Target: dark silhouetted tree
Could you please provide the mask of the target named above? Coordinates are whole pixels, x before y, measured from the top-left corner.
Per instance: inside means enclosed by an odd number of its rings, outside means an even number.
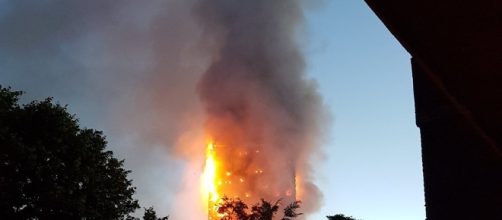
[[[284,217],[281,219],[284,220],[292,220],[292,219],[297,217],[303,214],[304,213],[297,213],[296,211],[300,206],[301,201],[296,201],[294,202],[289,204],[284,210]]]
[[[261,199],[261,203],[256,204],[252,206],[251,211],[252,209],[252,213],[251,216],[255,218],[251,218],[251,219],[270,220],[272,219],[275,214],[279,209],[279,200],[277,201],[273,204],[263,199]]]
[[[326,217],[330,220],[356,220],[356,219],[350,216],[346,216],[342,214],[335,214],[337,215],[328,216]]]
[[[123,160],[117,160],[111,151],[106,150],[107,143],[102,132],[80,127],[77,119],[68,113],[66,107],[53,103],[50,98],[42,101],[35,101],[25,105],[19,105],[18,100],[21,93],[0,86],[0,218],[9,219],[123,219],[130,213],[139,208],[138,201],[132,198],[135,190],[127,176],[129,172],[123,168]]]
[[[280,199],[274,203],[269,202],[261,198],[261,202],[253,205],[249,211],[248,205],[238,198],[233,199],[225,196],[217,206],[218,206],[217,212],[223,216],[219,220],[272,220],[275,215],[279,209]],[[284,216],[281,220],[291,220],[297,217],[303,213],[297,213],[296,211],[299,207],[300,201],[295,201],[287,206],[284,210]]]
[[[147,209],[146,208],[143,216],[143,220],[157,220],[156,212],[154,211],[153,207],[151,207]]]
[[[168,216],[160,218],[157,217],[156,213],[153,208],[154,207],[150,207],[146,209],[145,210],[143,217],[143,220],[168,220]]]
[[[169,216],[164,217],[160,218],[157,217],[156,212],[155,212],[153,207],[148,207],[150,208],[144,208],[144,211],[143,220],[168,220],[169,218]],[[124,220],[142,220],[139,218],[130,216],[126,216],[128,217]]]
[[[233,199],[224,196],[218,206],[217,212],[223,215],[224,216],[220,219],[223,220],[247,220],[249,219],[248,206],[241,200],[239,198]]]

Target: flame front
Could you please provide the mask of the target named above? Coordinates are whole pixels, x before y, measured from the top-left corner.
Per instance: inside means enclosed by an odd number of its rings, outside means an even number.
[[[238,198],[249,204],[254,203],[262,198],[273,201],[273,200],[284,199],[285,202],[296,201],[296,193],[295,174],[294,169],[286,169],[293,167],[288,164],[276,164],[276,167],[267,167],[263,166],[263,156],[269,155],[266,148],[261,145],[229,144],[226,142],[220,142],[208,141],[206,146],[205,163],[202,179],[204,203],[208,205],[207,213],[209,219],[221,219],[224,213],[218,213],[218,205],[224,196],[231,198]],[[272,168],[282,168],[279,176],[277,171],[273,173],[268,172]]]
[[[220,198],[217,188],[216,182],[218,169],[218,162],[215,155],[215,146],[214,142],[210,141],[207,145],[206,150],[206,156],[205,165],[203,173],[203,188],[202,192],[205,198],[204,203],[208,205],[208,219],[217,219],[216,205]]]
[[[214,155],[214,143],[210,142],[207,146],[206,159],[204,171],[204,180],[205,192],[207,192],[208,198],[208,202],[217,202],[219,198],[218,192],[217,191],[215,181],[216,183],[217,162]]]

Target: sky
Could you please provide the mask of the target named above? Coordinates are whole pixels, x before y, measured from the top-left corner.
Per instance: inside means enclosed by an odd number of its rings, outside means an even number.
[[[414,220],[425,219],[425,215],[419,129],[415,125],[413,93],[410,56],[363,1],[336,0],[327,2],[324,6],[318,10],[308,13],[306,26],[309,43],[307,50],[308,73],[317,80],[321,93],[333,114],[333,123],[331,133],[326,145],[326,159],[318,173],[318,179],[325,198],[324,205],[318,217],[311,219],[323,219],[319,216],[331,213],[344,213],[361,219],[392,220],[407,219]]]
[[[308,76],[317,81],[319,90],[332,116],[331,128],[324,142],[323,155],[316,165],[315,179],[324,195],[322,209],[308,219],[324,219],[324,215],[342,213],[366,220],[414,220],[425,219],[419,131],[415,123],[410,56],[363,1],[351,0],[328,0],[307,12],[303,36]],[[147,151],[138,151],[130,147],[142,142],[134,138],[141,132],[123,135],[122,124],[110,123],[111,118],[116,117],[113,111],[124,106],[131,94],[127,91],[138,83],[137,78],[144,77],[133,73],[143,71],[144,66],[150,65],[146,48],[152,46],[140,44],[126,47],[132,51],[122,50],[121,44],[135,44],[150,35],[143,36],[142,24],[157,19],[148,13],[162,5],[162,1],[153,1],[145,7],[134,2],[118,11],[112,10],[110,5],[99,5],[96,13],[89,19],[99,25],[71,21],[65,21],[57,25],[41,23],[34,27],[33,38],[19,39],[0,36],[0,63],[0,84],[26,91],[25,101],[50,96],[62,104],[68,104],[69,111],[76,114],[83,126],[104,130],[111,147],[119,158],[126,158],[126,167],[133,170],[132,176],[138,188],[138,197],[144,206],[154,205],[163,216],[174,210],[171,199],[177,195],[164,195],[158,192],[167,187],[178,191],[183,187],[180,179],[185,168],[171,169],[183,166],[179,158],[172,157],[155,141]],[[0,22],[10,9],[8,1],[0,0]],[[115,81],[112,74],[106,76],[103,72],[123,71],[120,82]],[[118,39],[123,30],[135,33],[128,39]],[[65,25],[72,26],[74,22],[79,26],[57,33],[58,28]],[[106,18],[122,17],[126,13],[128,21],[100,20]],[[12,38],[24,43],[12,46],[4,44]],[[179,48],[159,48],[160,52],[175,53]],[[154,34],[161,36],[171,33],[167,30],[159,29]],[[159,114],[147,109],[145,116]],[[39,47],[28,48],[24,46],[38,43]],[[53,16],[67,16],[60,10]],[[19,57],[29,60],[19,65]],[[160,106],[160,110],[170,110],[165,106]],[[180,31],[190,32],[188,26]],[[112,42],[104,46],[98,42]],[[35,27],[48,27],[44,31]],[[159,126],[146,123],[142,126]],[[156,207],[171,207],[166,210]],[[12,29],[21,33],[23,29]],[[111,67],[107,63],[118,64]],[[21,22],[20,27],[27,27]]]

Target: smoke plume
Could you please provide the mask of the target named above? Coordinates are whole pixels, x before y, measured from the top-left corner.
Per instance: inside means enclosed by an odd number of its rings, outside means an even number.
[[[196,16],[204,29],[203,37],[212,43],[210,64],[198,84],[197,90],[206,111],[207,119],[205,125],[206,132],[219,144],[223,144],[225,155],[221,159],[240,175],[253,179],[253,183],[244,186],[235,193],[252,197],[256,200],[260,197],[271,199],[289,196],[295,189],[295,175],[300,198],[304,201],[304,212],[313,211],[319,204],[321,197],[319,191],[311,179],[309,160],[313,153],[318,152],[319,140],[322,129],[323,106],[314,82],[308,79],[304,73],[305,63],[297,38],[303,17],[301,5],[298,1],[274,1],[266,0],[244,1],[220,0],[201,0],[195,6]],[[243,157],[244,163],[233,156],[252,151],[253,156]]]
[[[50,96],[69,106],[69,110],[79,116],[82,125],[102,130],[107,134],[111,149],[120,157],[126,159],[126,167],[130,170],[142,206],[154,205],[160,215],[170,215],[174,219],[203,219],[203,212],[186,212],[186,204],[198,204],[200,195],[196,192],[204,160],[204,136],[208,135],[238,149],[259,150],[261,155],[249,163],[267,167],[261,180],[282,191],[290,187],[294,172],[296,179],[297,197],[303,201],[302,211],[309,212],[318,209],[321,196],[312,178],[313,170],[310,160],[318,153],[325,112],[314,82],[304,74],[305,63],[297,37],[302,30],[304,3],[298,1],[268,0],[238,1],[226,0],[167,0],[133,1],[94,0],[80,1],[56,0],[35,1],[17,0],[0,0],[0,84],[26,91],[27,100],[44,98]],[[255,196],[275,198],[271,191],[254,189]]]

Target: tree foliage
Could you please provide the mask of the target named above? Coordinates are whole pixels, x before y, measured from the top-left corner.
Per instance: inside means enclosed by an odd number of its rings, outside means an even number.
[[[303,214],[304,213],[297,213],[296,211],[300,206],[301,201],[295,201],[286,206],[284,210],[284,216],[282,220],[292,220],[292,219],[297,217]]]
[[[168,220],[168,216],[160,218],[157,217],[156,213],[153,208],[154,207],[150,207],[146,209],[145,208],[145,212],[143,216],[143,220]]]
[[[145,220],[168,220],[169,218],[169,216],[159,218],[156,213],[153,207],[148,207],[150,208],[144,208],[144,214],[142,219]],[[133,217],[131,216],[126,216],[128,217],[124,220],[140,220],[140,218]]]
[[[218,207],[217,212],[222,215],[221,220],[272,220],[275,215],[278,211],[280,207],[280,199],[274,203],[272,203],[263,199],[258,203],[252,206],[250,211],[248,205],[238,198],[233,199],[225,196],[217,206]],[[300,201],[296,201],[284,207],[284,216],[280,219],[285,220],[291,220],[304,213],[297,213],[296,211],[300,206]]]
[[[35,101],[25,105],[19,105],[18,100],[22,92],[0,87],[0,216],[5,219],[122,219],[139,207],[138,201],[132,198],[135,190],[127,176],[129,172],[123,168],[123,160],[114,159],[113,152],[105,150],[107,143],[102,132],[80,127],[77,119],[68,113],[66,107],[53,103],[50,98],[40,101]]]
[[[326,217],[330,220],[357,220],[351,216],[346,216],[342,214],[335,214],[337,215],[328,216]]]

